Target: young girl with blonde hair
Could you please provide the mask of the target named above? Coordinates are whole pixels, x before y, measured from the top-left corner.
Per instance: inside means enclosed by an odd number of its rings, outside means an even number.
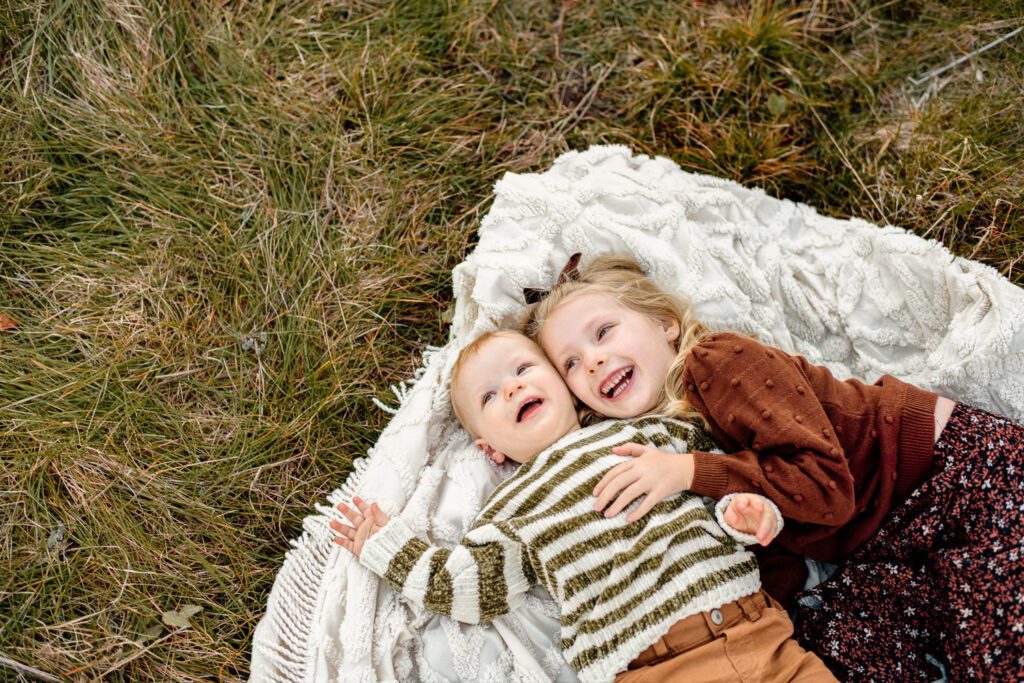
[[[595,487],[596,508],[615,515],[642,494],[646,498],[630,518],[640,517],[665,496],[684,490],[715,498],[734,492],[759,492],[777,503],[788,523],[777,542],[791,551],[822,561],[843,564],[833,578],[810,592],[817,609],[802,607],[797,629],[807,645],[824,657],[842,679],[935,680],[941,673],[924,655],[943,657],[949,679],[1017,680],[1024,677],[1024,535],[1024,491],[1018,476],[1024,469],[1024,426],[886,376],[871,386],[855,380],[838,381],[827,369],[742,335],[708,331],[683,302],[657,288],[631,259],[600,256],[575,276],[559,284],[532,310],[525,329],[539,342],[578,399],[599,416],[627,418],[653,412],[704,421],[726,454],[669,454],[649,446],[625,445],[616,452],[636,457],[610,471]],[[769,590],[782,584],[771,578],[772,561],[762,564]]]

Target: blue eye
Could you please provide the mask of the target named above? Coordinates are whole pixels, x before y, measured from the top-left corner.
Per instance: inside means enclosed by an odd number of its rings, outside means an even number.
[[[517,376],[520,375],[524,374],[525,371],[529,368],[529,364],[524,364],[520,366],[519,366],[516,371]]]
[[[575,358],[566,361],[563,367],[565,371],[571,370],[579,361]]]

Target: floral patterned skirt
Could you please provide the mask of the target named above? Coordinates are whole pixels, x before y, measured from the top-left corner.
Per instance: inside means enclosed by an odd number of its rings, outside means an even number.
[[[819,654],[842,681],[934,681],[942,676],[932,657],[942,661],[948,680],[1024,681],[1024,426],[979,409],[957,404],[936,445],[932,476],[892,512],[878,532],[849,558],[828,581],[803,594],[797,620],[798,634],[805,647]]]

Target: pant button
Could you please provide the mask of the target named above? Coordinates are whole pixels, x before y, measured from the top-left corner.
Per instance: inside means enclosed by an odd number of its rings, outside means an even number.
[[[724,617],[722,613],[719,609],[713,609],[710,614],[711,621],[716,625],[720,625],[724,622]]]

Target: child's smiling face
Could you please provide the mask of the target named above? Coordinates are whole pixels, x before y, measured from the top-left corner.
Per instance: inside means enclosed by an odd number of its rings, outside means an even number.
[[[650,412],[661,402],[668,372],[676,356],[675,343],[681,333],[678,321],[659,320],[630,309],[604,293],[584,290],[563,301],[549,316],[539,336],[541,345],[576,397],[601,415],[618,418],[631,418]]]
[[[492,461],[500,463],[507,457],[521,463],[528,461],[567,433],[579,427],[573,398],[565,383],[537,345],[521,334],[506,333],[488,339],[464,361],[452,388],[452,397],[466,428],[477,438],[476,442]]]

